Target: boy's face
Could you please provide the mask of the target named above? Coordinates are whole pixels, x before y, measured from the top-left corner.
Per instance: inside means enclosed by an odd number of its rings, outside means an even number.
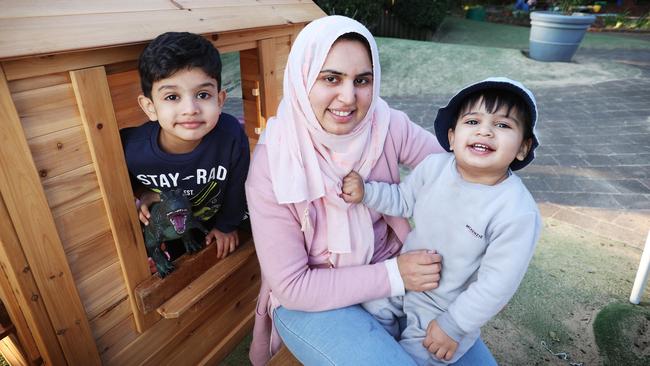
[[[479,100],[476,104],[462,111],[457,121],[455,129],[449,129],[448,136],[451,149],[455,155],[458,169],[462,177],[469,182],[493,185],[503,181],[507,176],[507,170],[515,158],[521,160],[525,158],[532,143],[531,139],[524,140],[522,122],[517,118],[522,114],[513,107],[508,115],[505,106],[492,114],[486,110],[483,101]]]
[[[139,104],[150,120],[159,122],[161,129],[158,143],[165,152],[177,154],[190,152],[201,142],[202,138],[216,126],[226,97],[225,91],[218,91],[218,82],[199,68],[192,68],[179,70],[167,78],[156,81],[152,84],[151,99],[141,94],[138,99]]]

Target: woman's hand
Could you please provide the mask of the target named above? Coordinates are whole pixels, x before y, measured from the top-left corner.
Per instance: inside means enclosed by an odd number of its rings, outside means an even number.
[[[417,250],[401,254],[397,258],[398,268],[406,290],[421,292],[437,288],[439,283],[442,263],[442,256],[435,251],[427,250]]]

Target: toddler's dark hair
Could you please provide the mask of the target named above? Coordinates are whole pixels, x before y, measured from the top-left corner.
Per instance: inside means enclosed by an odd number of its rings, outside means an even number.
[[[463,113],[480,101],[485,106],[485,110],[489,113],[495,113],[502,108],[505,108],[507,117],[512,118],[513,117],[522,123],[524,140],[533,137],[531,118],[531,112],[527,104],[519,95],[510,91],[502,89],[483,89],[470,94],[464,99],[457,113],[456,119],[452,121],[451,129],[455,129],[458,120],[462,113]],[[513,113],[513,109],[515,114],[511,117],[511,113]]]
[[[217,81],[218,90],[221,90],[221,73],[222,65],[219,52],[210,41],[199,35],[187,32],[167,32],[158,36],[145,48],[140,56],[138,66],[142,91],[146,97],[151,98],[152,84],[157,81],[169,77],[179,70],[194,68],[199,68]]]

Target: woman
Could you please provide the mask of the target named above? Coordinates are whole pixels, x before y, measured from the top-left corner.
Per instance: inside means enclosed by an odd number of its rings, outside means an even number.
[[[372,36],[360,23],[346,17],[332,16],[313,21],[300,33],[291,49],[284,76],[284,95],[275,118],[271,119],[255,150],[246,186],[247,196],[256,248],[262,271],[262,283],[250,356],[254,365],[264,365],[280,346],[280,337],[271,329],[276,329],[284,342],[298,359],[306,365],[333,364],[413,365],[413,361],[379,323],[357,304],[373,299],[403,294],[405,290],[422,291],[435,288],[439,279],[441,257],[435,253],[420,251],[397,255],[410,228],[406,220],[377,214],[361,205],[348,205],[340,198],[342,178],[353,168],[366,179],[393,182],[399,181],[399,164],[414,166],[430,153],[443,151],[433,136],[408,120],[405,114],[391,109],[379,96],[380,70],[376,45]]]

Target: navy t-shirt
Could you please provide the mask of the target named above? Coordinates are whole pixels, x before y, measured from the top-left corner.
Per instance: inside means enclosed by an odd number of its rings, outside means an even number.
[[[229,114],[222,113],[214,129],[207,134],[193,151],[185,154],[170,154],[163,151],[157,143],[161,125],[156,121],[150,121],[138,127],[126,128],[120,131],[127,165],[133,186],[142,185],[153,191],[159,192],[164,190],[181,189],[192,203],[194,215],[202,221],[212,224],[207,229],[215,228],[226,233],[235,230],[246,215],[246,207],[244,185],[248,170],[250,160],[248,140],[238,120]]]

